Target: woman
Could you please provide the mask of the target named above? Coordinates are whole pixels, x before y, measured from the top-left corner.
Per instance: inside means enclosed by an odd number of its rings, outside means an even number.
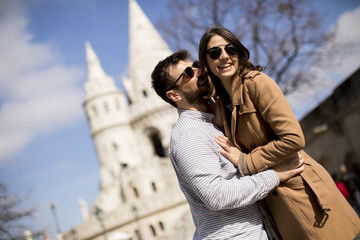
[[[223,114],[225,132],[235,145],[244,152],[238,163],[234,163],[244,175],[254,174],[277,165],[300,151],[305,159],[305,168],[304,172],[282,184],[268,195],[265,201],[261,203],[275,231],[278,231],[283,239],[293,240],[298,239],[353,239],[360,230],[360,220],[356,214],[338,190],[331,177],[323,167],[302,151],[305,145],[304,137],[301,128],[281,90],[271,78],[262,72],[262,67],[253,65],[249,60],[250,53],[229,30],[221,27],[214,27],[204,33],[199,45],[199,59],[208,84],[200,84],[199,88],[206,88],[210,93],[208,97],[219,96],[223,105]],[[226,122],[230,122],[230,130]]]

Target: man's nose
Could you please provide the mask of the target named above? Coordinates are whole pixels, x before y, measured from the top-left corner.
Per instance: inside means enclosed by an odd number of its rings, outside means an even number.
[[[201,68],[197,68],[195,69],[196,71],[196,76],[200,76],[202,73],[202,72]]]

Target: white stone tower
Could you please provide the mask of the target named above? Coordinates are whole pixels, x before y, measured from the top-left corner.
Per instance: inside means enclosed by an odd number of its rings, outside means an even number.
[[[148,149],[143,152],[145,157],[153,153],[155,148],[158,155],[167,154],[167,149],[170,137],[170,131],[177,118],[174,108],[171,107],[160,98],[159,98],[151,87],[150,76],[155,66],[158,62],[171,54],[172,52],[150,21],[146,16],[135,0],[129,0],[129,67],[130,79],[123,79],[124,85],[132,103],[130,110],[134,128],[138,134],[145,134],[149,137],[143,139],[147,140],[152,139],[153,149]],[[153,146],[157,144],[157,137],[161,138],[163,144],[166,152],[161,153],[162,149],[160,146]],[[143,142],[144,146],[152,146],[147,142]]]
[[[127,93],[119,90],[115,85],[113,78],[107,75],[101,66],[100,62],[90,44],[86,42],[86,53],[88,69],[88,80],[85,85],[86,97],[84,104],[100,165],[100,193],[91,209],[90,214],[86,214],[86,203],[82,203],[82,213],[86,218],[83,223],[64,234],[64,239],[97,239],[124,236],[120,239],[167,240],[179,240],[190,239],[193,233],[193,226],[188,205],[179,188],[177,180],[168,155],[168,148],[171,130],[177,119],[176,109],[163,101],[151,87],[151,72],[157,63],[172,53],[169,48],[139,6],[135,0],[129,0],[129,77],[122,79]]]
[[[121,203],[121,192],[120,182],[117,180],[120,174],[121,165],[137,165],[140,159],[135,147],[136,142],[134,136],[130,123],[129,109],[126,97],[115,85],[113,78],[107,75],[104,71],[98,59],[89,42],[86,42],[86,51],[88,70],[88,81],[85,85],[86,97],[84,104],[85,111],[86,111],[92,135],[100,163],[100,173],[101,183],[100,187],[101,193],[96,202],[97,207],[105,211],[113,210],[117,205]]]

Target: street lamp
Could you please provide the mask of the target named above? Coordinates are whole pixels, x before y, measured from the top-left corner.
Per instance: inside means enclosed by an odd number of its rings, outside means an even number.
[[[102,234],[103,234],[105,240],[107,240],[106,232],[103,220],[104,220],[104,214],[103,210],[102,210],[96,206],[95,214],[97,219],[99,222],[102,230]]]
[[[60,231],[60,226],[58,218],[56,212],[56,208],[54,204],[50,204],[50,207],[54,220],[57,233],[58,234],[60,234],[61,230]]]

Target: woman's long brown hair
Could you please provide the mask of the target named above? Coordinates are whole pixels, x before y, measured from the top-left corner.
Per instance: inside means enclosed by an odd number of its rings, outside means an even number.
[[[239,66],[234,76],[239,76],[243,78],[249,70],[256,70],[261,71],[264,69],[260,66],[255,66],[249,61],[250,55],[248,50],[230,30],[220,26],[209,28],[205,33],[204,33],[200,41],[199,46],[199,58],[200,64],[204,74],[204,78],[203,81],[198,82],[198,86],[205,94],[204,98],[210,98],[216,95],[220,96],[224,99],[225,103],[230,103],[229,95],[224,88],[221,83],[220,79],[213,74],[210,69],[207,60],[206,56],[207,52],[207,47],[208,43],[212,37],[218,35],[222,37],[228,41],[236,46],[238,50],[238,56]]]

